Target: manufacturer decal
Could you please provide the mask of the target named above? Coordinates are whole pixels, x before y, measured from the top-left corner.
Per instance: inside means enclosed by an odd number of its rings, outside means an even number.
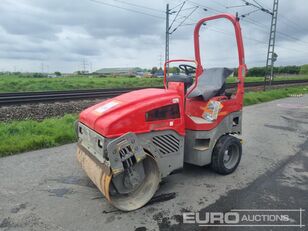
[[[179,103],[179,98],[173,98],[172,101],[172,103]]]
[[[94,113],[99,114],[101,114],[118,105],[119,103],[120,105],[120,101],[119,101],[114,100],[110,102],[99,107],[94,110]]]

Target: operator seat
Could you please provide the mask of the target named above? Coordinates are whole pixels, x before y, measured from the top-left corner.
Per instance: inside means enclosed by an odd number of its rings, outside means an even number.
[[[231,75],[234,71],[234,69],[228,68],[222,67],[224,68],[211,68],[205,69],[199,77],[197,86],[196,87],[188,96],[188,98],[192,98],[201,96],[205,101],[206,101],[215,96],[219,95],[223,93],[225,89],[225,81],[227,77]],[[189,91],[193,86],[192,86],[187,90]]]

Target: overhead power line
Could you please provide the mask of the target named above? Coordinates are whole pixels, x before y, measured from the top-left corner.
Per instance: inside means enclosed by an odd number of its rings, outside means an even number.
[[[88,0],[95,3],[104,5],[120,9],[136,13],[152,17],[162,19],[164,19],[164,17],[152,14],[147,13],[142,11],[139,11],[134,9],[128,8],[121,6],[108,3],[96,0]]]
[[[185,21],[198,9],[198,6],[196,6],[188,15],[184,17],[184,19],[180,22],[178,26],[173,29],[170,33],[171,34],[175,32],[178,28],[182,26]]]
[[[238,5],[226,6],[227,9],[236,8],[243,7],[244,6],[248,6],[244,4],[242,5]]]
[[[256,8],[266,13],[273,15],[273,12],[268,9],[264,8],[262,5],[257,2],[258,1],[253,0],[253,2],[257,3],[255,4],[254,4],[245,0],[242,0],[242,2],[244,2],[246,6],[251,6]]]
[[[165,61],[166,63],[169,59],[169,41],[170,35],[176,31],[177,29],[183,25],[185,21],[189,19],[189,17],[200,7],[196,6],[184,9],[183,8],[186,2],[187,1],[183,1],[183,2],[170,9],[169,6],[169,4],[166,4],[166,23],[165,42]],[[169,27],[169,16],[173,14],[173,13],[177,13],[176,14],[171,23]],[[190,13],[189,13],[186,15],[181,15],[180,13],[184,11],[190,10],[191,9]],[[175,22],[177,22],[180,21],[178,25],[173,29],[172,28]],[[167,75],[168,73],[169,66],[167,63]],[[179,10],[175,11],[173,10],[176,9],[179,7]]]
[[[170,9],[169,10],[171,11],[175,9],[183,4],[183,2],[182,2],[178,4],[177,5]]]
[[[254,2],[261,8],[262,8],[264,7],[255,0],[252,1]]]
[[[177,11],[176,15],[170,25],[168,29],[169,31],[171,29],[174,23],[182,9],[186,2],[184,1],[181,6],[179,10]]]
[[[226,6],[220,2],[220,0],[216,1],[212,1],[217,5],[218,5],[223,8],[226,8]]]
[[[255,10],[250,11],[247,13],[242,14],[241,17],[244,18],[250,15],[259,11],[259,9],[255,9]]]
[[[259,22],[248,17],[244,17],[243,20],[243,22],[249,23],[258,28],[266,33],[268,33],[268,31],[266,28],[269,26]],[[299,43],[299,45],[303,45],[307,46],[307,41],[304,41],[300,39],[285,33],[278,30],[275,32],[281,37],[287,39],[291,41],[295,41]],[[188,0],[185,0],[195,6],[198,5],[199,7],[203,7],[208,9],[216,13],[222,13],[222,11],[199,4],[196,2]],[[283,47],[279,46],[280,48],[293,50],[296,51],[300,51],[292,48]],[[183,26],[187,26],[194,25],[195,23],[194,21],[193,23],[183,24]],[[262,5],[259,3],[262,7],[263,3],[262,4]],[[241,6],[245,6],[247,5],[243,5]],[[228,8],[227,5],[226,8]],[[301,43],[303,44],[300,44]]]
[[[195,6],[193,6],[188,8],[182,9],[182,13],[184,11],[190,10],[195,8]]]
[[[149,10],[161,13],[164,13],[164,11],[162,10],[149,7],[142,5],[137,4],[128,2],[127,1],[119,0],[113,0],[113,1],[128,5],[140,8]]]
[[[175,32],[179,27],[184,26],[191,25],[195,25],[195,23],[184,23],[190,19],[191,15],[198,9],[202,10],[202,12],[207,11],[211,11],[215,13],[221,13],[225,12],[195,1],[197,0],[187,0],[184,2],[180,2],[179,4],[169,9],[169,14],[177,13],[171,24],[169,28],[173,31],[170,34]],[[111,7],[116,8],[135,13],[163,20],[166,18],[161,15],[164,11],[143,5],[137,4],[122,0],[112,0],[121,4],[113,4],[98,0],[89,0],[89,1]],[[270,14],[272,13],[267,6],[260,2],[256,0],[240,0],[244,3],[243,5],[227,6],[215,0],[214,3],[218,5],[222,8],[237,8],[245,6],[249,6],[257,9],[242,14],[244,19],[243,21],[251,24],[257,27],[261,30],[267,32],[266,27],[268,26],[259,22],[248,17],[259,10]],[[300,39],[289,34],[279,31],[277,31],[278,36],[287,39],[291,41],[295,41],[299,45],[303,45],[307,46],[308,42]],[[279,15],[284,21],[282,22],[298,31],[303,30],[299,24],[291,20],[283,15]],[[244,39],[260,44],[267,44],[266,42],[247,36],[243,36]],[[275,45],[279,48],[292,51],[301,52],[301,50],[296,49],[292,47],[287,47],[279,45]],[[234,36],[224,31],[212,28],[208,28],[208,29],[218,33],[224,34],[230,36]],[[179,13],[190,10],[192,11],[187,15],[182,15]],[[190,4],[191,7],[182,8],[186,2]],[[172,26],[177,22],[180,23],[172,30]],[[151,10],[153,13],[146,12]],[[138,10],[138,8],[142,9],[144,10]],[[175,11],[174,10],[180,8],[180,9]],[[126,7],[122,5],[128,5]]]
[[[307,46],[308,42],[295,37],[285,33],[278,30],[276,31],[278,35],[284,38],[294,41],[301,42],[303,46],[304,45]],[[243,22],[246,22],[251,24],[257,27],[261,30],[265,31],[267,34],[267,30],[265,29],[267,26],[256,21],[250,18],[244,18]]]
[[[222,13],[224,12],[215,9],[211,7],[206,6],[202,4],[200,4],[196,2],[188,0],[186,1],[189,2],[194,5],[197,6],[198,6],[204,9],[205,10],[210,10],[217,13]]]

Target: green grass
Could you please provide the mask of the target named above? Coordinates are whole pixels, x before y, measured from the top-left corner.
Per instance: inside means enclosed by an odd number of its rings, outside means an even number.
[[[163,86],[163,78],[147,78],[125,77],[102,77],[76,76],[56,78],[39,78],[25,77],[14,75],[0,75],[0,92],[16,92],[39,91],[64,90],[83,89],[106,88],[117,88],[152,87],[159,87]],[[281,80],[308,79],[308,75],[299,76],[281,77],[277,77],[276,80]],[[245,81],[248,82],[262,82],[264,77],[247,77]],[[235,82],[236,77],[230,77],[226,80],[229,83]]]
[[[26,151],[52,147],[76,141],[76,137],[74,131],[74,122],[78,116],[70,114],[60,118],[49,118],[42,121],[35,121],[31,120],[7,122],[0,122],[0,157],[6,156]],[[245,106],[273,100],[299,94],[308,94],[308,86],[301,86],[299,87],[291,87],[267,91],[265,92],[249,92],[245,94],[244,101]]]
[[[64,117],[58,118],[49,118],[39,122],[40,121],[27,120],[23,121],[3,122],[0,123],[0,157],[22,152],[30,150],[34,150],[44,148],[52,147],[64,144],[73,142],[76,138],[74,130],[74,122],[78,116],[75,115],[65,115]]]
[[[244,100],[244,104],[245,106],[271,101],[277,99],[284,98],[292,95],[307,94],[308,94],[308,86],[295,86],[297,87],[292,87],[276,89],[267,91],[255,92],[251,92],[245,93]]]
[[[308,80],[308,75],[297,75],[295,76],[279,76],[275,77],[274,81],[287,80]],[[264,81],[264,77],[246,77],[245,80],[245,82],[262,82]],[[237,78],[235,77],[228,77],[227,80],[228,83],[233,83],[235,82]]]
[[[81,77],[72,77],[50,78],[34,78],[13,76],[11,75],[9,76],[0,76],[0,92],[16,92],[39,91],[66,90],[81,89],[109,88],[124,88],[147,87],[154,87],[163,86],[163,80],[160,78],[147,78],[125,77],[89,77],[85,76]]]

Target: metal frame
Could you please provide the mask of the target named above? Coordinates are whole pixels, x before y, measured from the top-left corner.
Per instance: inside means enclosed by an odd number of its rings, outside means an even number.
[[[190,94],[194,90],[198,83],[198,77],[202,74],[203,70],[200,53],[199,31],[201,27],[205,22],[220,19],[225,19],[230,21],[234,27],[237,45],[238,55],[238,64],[239,62],[238,71],[238,85],[237,92],[235,97],[236,99],[236,103],[242,104],[241,103],[243,99],[244,89],[244,78],[246,74],[247,70],[244,57],[244,52],[243,41],[241,33],[241,29],[238,18],[233,15],[229,14],[220,14],[208,17],[199,20],[195,27],[194,32],[194,42],[195,60],[189,60],[181,59],[169,60],[165,62],[164,69],[164,85],[167,90],[167,73],[166,75],[167,70],[166,66],[173,62],[177,62],[181,61],[186,62],[196,62],[196,76],[195,81],[189,92],[186,93],[186,96]]]
[[[278,11],[278,4],[279,0],[274,0],[273,3],[273,10],[271,13],[272,17],[271,22],[270,33],[268,47],[266,65],[266,74],[264,78],[264,91],[266,88],[267,83],[268,83],[270,87],[272,85],[272,81],[274,77],[273,74],[274,63],[276,60],[276,55],[274,51],[275,46],[276,34],[276,30]]]

